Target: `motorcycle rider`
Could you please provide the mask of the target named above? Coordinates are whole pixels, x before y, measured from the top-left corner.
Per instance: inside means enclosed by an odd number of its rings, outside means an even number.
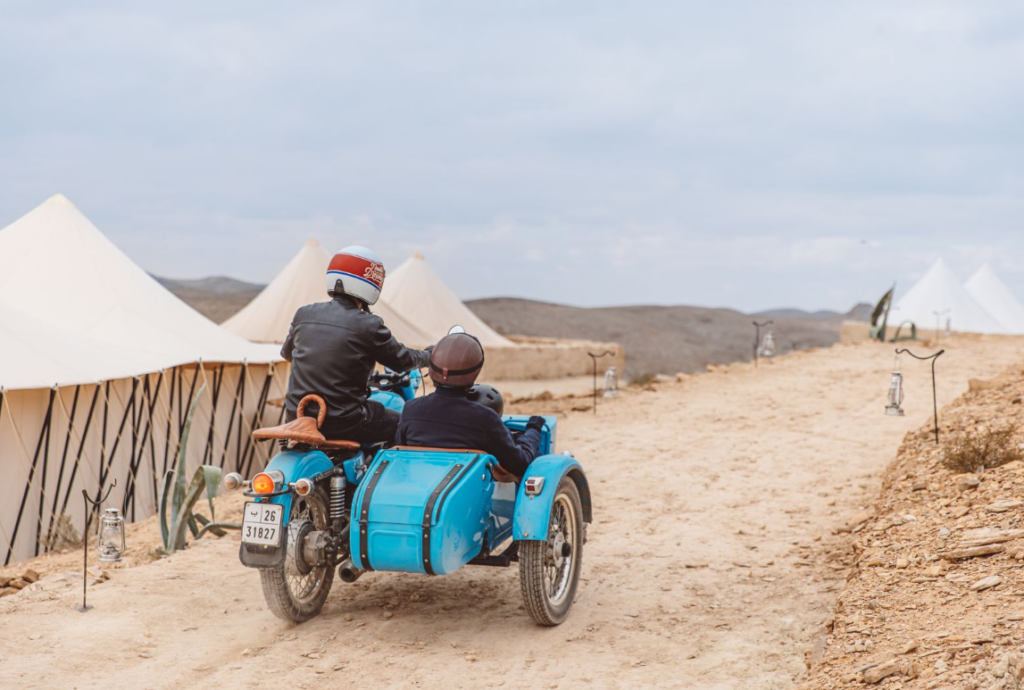
[[[297,404],[306,394],[322,395],[327,405],[327,416],[320,430],[328,439],[343,439],[365,443],[393,442],[400,415],[369,399],[368,380],[377,362],[397,372],[428,366],[431,347],[421,351],[407,348],[395,339],[380,317],[370,313],[369,306],[377,302],[385,277],[385,268],[373,251],[361,246],[348,246],[334,255],[326,271],[326,285],[331,301],[311,304],[300,308],[295,315],[281,351],[282,357],[291,362],[291,373],[285,403],[287,421],[295,420]],[[317,415],[316,405],[309,405],[304,412],[308,417]]]
[[[463,333],[452,333],[441,339],[433,349],[429,361],[429,374],[435,385],[435,391],[429,395],[409,401],[404,407],[396,436],[396,445],[479,450],[494,455],[501,467],[520,478],[537,454],[545,419],[536,415],[530,418],[525,432],[515,438],[503,423],[497,409],[473,400],[479,397],[489,398],[497,405],[501,399],[489,386],[482,396],[472,389],[484,363],[484,349],[476,337]]]

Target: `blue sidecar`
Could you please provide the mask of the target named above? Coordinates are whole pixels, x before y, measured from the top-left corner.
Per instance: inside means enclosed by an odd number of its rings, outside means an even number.
[[[353,582],[369,570],[441,575],[452,574],[468,564],[507,567],[518,561],[525,606],[535,622],[552,627],[566,620],[579,582],[587,524],[592,521],[591,493],[582,466],[569,454],[554,454],[557,418],[545,417],[540,454],[520,482],[502,470],[494,457],[481,451],[413,448],[370,449],[343,442],[325,440],[323,444],[291,443],[248,483],[236,474],[225,478],[228,489],[244,485],[253,500],[245,505],[240,561],[259,570],[268,607],[279,617],[300,623],[318,614],[327,598],[336,570],[342,581]],[[399,406],[415,395],[417,380],[391,374],[372,396],[385,404]],[[505,416],[502,421],[514,432],[525,429],[527,416]]]

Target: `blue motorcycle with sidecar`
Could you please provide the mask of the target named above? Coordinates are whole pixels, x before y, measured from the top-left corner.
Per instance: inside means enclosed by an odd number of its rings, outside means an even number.
[[[539,455],[520,481],[500,468],[494,457],[480,450],[364,447],[349,441],[324,438],[319,429],[327,409],[320,396],[305,396],[295,422],[254,431],[255,438],[279,440],[283,449],[249,482],[234,472],[224,479],[229,489],[242,487],[251,501],[245,504],[239,557],[243,565],[259,570],[264,596],[271,611],[282,619],[300,623],[317,615],[327,599],[335,574],[349,584],[370,570],[440,575],[452,574],[467,565],[508,567],[518,562],[524,606],[538,625],[554,626],[567,619],[579,581],[587,525],[592,521],[591,494],[583,468],[570,453],[555,454],[557,418],[546,416]],[[372,375],[371,398],[398,412],[414,396],[421,380],[418,370],[402,374],[387,371]],[[508,415],[502,420],[513,433],[524,431],[528,416]],[[304,407],[315,402],[319,407],[319,418],[304,417]]]

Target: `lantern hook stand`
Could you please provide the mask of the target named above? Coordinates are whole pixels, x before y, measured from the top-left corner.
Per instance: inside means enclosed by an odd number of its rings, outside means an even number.
[[[587,354],[592,358],[593,366],[593,407],[594,413],[596,416],[597,406],[597,400],[598,396],[597,391],[597,360],[603,357],[616,354],[612,351],[604,351],[603,353],[599,354],[588,352]]]
[[[935,441],[938,446],[939,443],[939,427],[937,401],[935,365],[938,357],[944,354],[945,350],[943,349],[931,355],[922,357],[914,354],[908,348],[896,349],[896,355],[907,354],[920,361],[926,361],[931,360],[931,367],[933,390],[934,429]]]
[[[753,360],[756,369],[758,365],[760,342],[761,342],[760,333],[761,328],[773,325],[774,321],[773,320],[769,320],[762,323],[755,321],[752,322],[756,329],[753,350]]]
[[[102,496],[99,500],[95,501],[89,497],[87,492],[84,488],[82,492],[85,502],[84,506],[85,512],[85,525],[83,529],[83,597],[82,604],[75,609],[82,613],[88,612],[94,607],[87,605],[87,596],[88,574],[87,570],[88,562],[88,542],[89,526],[93,509],[98,509],[103,502],[108,498],[113,489],[117,484],[116,477],[112,484]]]

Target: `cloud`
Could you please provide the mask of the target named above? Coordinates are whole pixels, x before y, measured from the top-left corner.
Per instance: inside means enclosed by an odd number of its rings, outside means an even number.
[[[957,270],[969,271],[986,255],[1024,293],[1018,223],[1024,213],[1024,135],[1019,128],[1024,92],[1016,67],[1024,56],[1024,8],[1008,0],[969,5],[949,0],[839,4],[807,0],[645,3],[642,8],[611,2],[480,4],[466,0],[401,4],[307,2],[292,6],[230,0],[212,5],[189,0],[157,7],[102,0],[94,3],[9,3],[0,13],[0,85],[6,97],[0,116],[0,219],[13,220],[58,190],[67,194],[145,268],[173,275],[227,274],[267,281],[310,234],[331,248],[355,241],[371,244],[392,263],[423,250],[462,295],[511,294],[587,304],[648,301],[723,304],[751,309],[785,305],[844,308],[851,299],[871,300],[896,278],[904,284],[931,257],[944,253]]]

